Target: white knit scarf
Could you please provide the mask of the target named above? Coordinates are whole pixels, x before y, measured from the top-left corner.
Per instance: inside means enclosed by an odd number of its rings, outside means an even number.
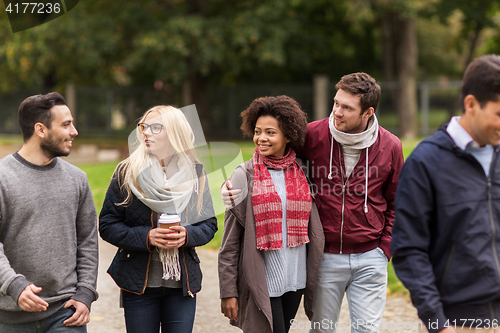
[[[181,161],[177,155],[173,156],[169,164],[164,170],[157,158],[148,154],[147,161],[148,167],[141,171],[137,178],[137,184],[141,191],[135,187],[133,181],[129,181],[131,189],[138,199],[154,211],[159,213],[176,214],[180,216],[187,206],[195,188],[198,184],[194,162],[185,161]],[[178,249],[159,249],[159,254],[163,267],[163,274],[162,278],[166,280],[172,279],[179,281],[181,277],[181,273]]]
[[[368,148],[374,144],[378,136],[378,121],[375,114],[372,115],[368,121],[368,128],[364,131],[360,133],[348,133],[337,130],[334,124],[334,116],[332,112],[329,118],[329,126],[332,137],[330,155],[330,170],[328,178],[332,180],[333,164],[332,166],[333,152],[333,145],[334,141],[340,143],[344,152],[344,159],[345,165],[351,165],[352,169],[358,163],[360,154],[357,154],[357,152],[361,153],[361,150],[366,148],[365,183],[365,191],[364,210],[366,214],[368,211],[368,176],[369,170],[368,165],[369,157]],[[347,161],[345,160],[347,156],[355,156],[356,160]],[[350,174],[349,170],[346,170],[346,175]]]
[[[370,118],[368,122],[368,128],[364,131],[360,133],[348,133],[337,130],[334,124],[334,117],[332,112],[329,118],[329,126],[331,134],[335,140],[345,147],[353,149],[363,149],[371,146],[376,140],[378,136],[378,119],[374,113]]]

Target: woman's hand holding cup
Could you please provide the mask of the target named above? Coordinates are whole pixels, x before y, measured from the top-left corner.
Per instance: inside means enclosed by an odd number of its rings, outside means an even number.
[[[185,227],[180,226],[180,216],[173,214],[167,214],[163,213],[160,216],[158,223],[158,227],[151,230],[149,234],[150,241],[152,245],[157,247],[166,249],[171,248],[179,248],[185,244],[187,232]]]

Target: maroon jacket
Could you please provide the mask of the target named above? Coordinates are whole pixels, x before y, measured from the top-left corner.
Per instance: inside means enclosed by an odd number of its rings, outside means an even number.
[[[316,200],[325,235],[325,252],[346,254],[367,252],[377,247],[381,248],[390,260],[391,252],[390,248],[393,223],[395,215],[394,208],[394,199],[400,171],[404,161],[401,142],[398,138],[380,126],[377,139],[373,145],[368,148],[368,184],[367,213],[364,208],[365,199],[366,165],[366,148],[361,153],[360,158],[347,181],[345,177],[345,168],[342,149],[339,143],[334,140],[332,149],[332,136],[330,132],[328,118],[309,123],[308,131],[303,149],[297,155],[307,159],[307,172],[317,193]],[[330,170],[330,156],[332,151],[332,163]],[[327,178],[331,170],[332,179]]]

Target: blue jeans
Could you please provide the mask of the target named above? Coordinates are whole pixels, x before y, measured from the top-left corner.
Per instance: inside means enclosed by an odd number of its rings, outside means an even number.
[[[379,331],[386,299],[387,281],[387,258],[379,247],[367,252],[356,254],[340,254],[324,253],[317,278],[313,308],[314,314],[312,319],[310,332],[332,333],[336,332],[336,328],[351,328],[351,332],[375,333]],[[343,297],[345,292],[349,306],[351,323],[342,323],[338,322]]]
[[[0,324],[0,332],[3,333],[86,333],[87,331],[86,326],[67,326],[62,322],[64,321],[72,316],[75,310],[72,308],[62,308],[49,317],[39,321],[22,324]]]
[[[196,297],[183,296],[181,288],[146,288],[144,295],[139,295],[123,291],[123,303],[127,333],[159,333],[161,324],[161,333],[188,333],[192,332],[195,315],[196,305]]]

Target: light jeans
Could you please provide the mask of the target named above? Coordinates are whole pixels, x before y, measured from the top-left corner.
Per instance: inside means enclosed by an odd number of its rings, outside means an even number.
[[[351,332],[362,333],[374,333],[379,331],[386,299],[387,283],[387,258],[379,247],[367,252],[356,254],[340,254],[324,253],[316,282],[313,310],[314,314],[312,319],[310,333],[335,333],[337,328],[351,328]],[[344,323],[338,322],[343,297],[345,292],[349,306],[351,323]]]

